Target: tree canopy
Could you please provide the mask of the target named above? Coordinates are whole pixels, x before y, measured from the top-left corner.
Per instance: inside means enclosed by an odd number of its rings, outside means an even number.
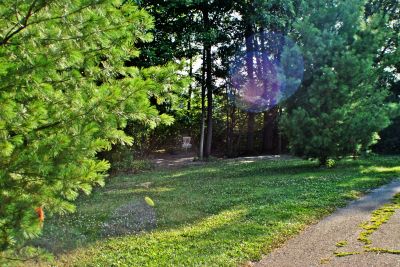
[[[165,114],[160,115],[154,106],[150,105],[149,96],[155,97],[162,103],[165,95],[182,87],[186,82],[178,74],[179,66],[172,64],[144,69],[136,67],[128,67],[125,62],[138,57],[140,51],[133,45],[137,42],[148,42],[153,38],[149,31],[153,26],[153,20],[146,12],[135,5],[118,1],[77,0],[73,1],[10,1],[0,2],[0,104],[0,249],[4,250],[39,232],[43,216],[37,216],[36,212],[48,214],[75,210],[72,202],[80,192],[89,193],[95,184],[103,185],[109,163],[96,158],[96,152],[111,149],[111,145],[118,143],[129,144],[133,141],[123,130],[128,120],[140,121],[152,127],[162,123],[170,124],[173,118]]]

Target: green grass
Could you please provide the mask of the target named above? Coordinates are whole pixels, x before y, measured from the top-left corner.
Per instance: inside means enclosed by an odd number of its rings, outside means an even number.
[[[297,233],[307,225],[316,221],[365,192],[388,182],[395,177],[400,176],[400,157],[377,157],[368,159],[340,161],[334,169],[318,168],[315,162],[299,160],[271,161],[260,161],[249,163],[241,163],[233,161],[215,162],[206,165],[159,172],[150,172],[137,175],[110,178],[105,188],[97,189],[90,197],[83,197],[78,200],[76,213],[51,219],[45,222],[44,235],[37,243],[46,246],[58,254],[57,265],[98,266],[235,266],[250,260],[256,260],[291,236]],[[130,202],[141,201],[148,196],[154,201],[158,227],[151,232],[107,238],[102,237],[101,226],[112,214],[120,206]],[[144,182],[146,186],[139,186]]]

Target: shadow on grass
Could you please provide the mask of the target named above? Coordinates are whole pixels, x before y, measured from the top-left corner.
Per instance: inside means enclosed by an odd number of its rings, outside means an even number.
[[[349,199],[353,199],[363,192],[388,182],[394,176],[400,176],[399,159],[395,158],[375,158],[355,161],[347,160],[340,162],[335,169],[318,168],[314,162],[298,160],[276,161],[259,161],[251,163],[234,164],[221,162],[183,169],[148,173],[132,176],[114,177],[105,188],[97,189],[92,196],[80,198],[77,204],[78,213],[50,219],[45,225],[43,237],[35,241],[35,244],[45,247],[55,253],[61,253],[80,247],[78,254],[88,246],[87,255],[102,257],[101,253],[109,254],[109,259],[115,259],[117,252],[129,254],[139,262],[143,257],[143,263],[154,260],[155,255],[166,257],[176,255],[176,263],[184,264],[196,254],[196,264],[225,261],[223,263],[257,258],[263,248],[275,246],[278,241],[300,230],[302,226],[318,219],[331,212],[337,207],[344,206]],[[156,204],[154,208],[157,216],[156,228],[150,233],[137,230],[137,234],[107,239],[102,233],[104,223],[115,217],[115,211],[127,204],[142,201],[145,196],[151,197]],[[103,247],[103,243],[110,246],[109,250]],[[237,214],[229,220],[231,214]],[[106,265],[107,258],[103,260]]]
[[[105,242],[98,242],[82,254],[78,253],[72,257],[63,258],[64,262],[84,264],[91,262],[90,258],[96,258],[103,266],[112,265],[116,259],[130,266],[155,266],[159,265],[178,266],[209,265],[211,261],[214,266],[231,265],[236,265],[238,256],[243,261],[250,259],[256,259],[261,256],[256,251],[266,250],[272,246],[272,242],[264,242],[272,237],[283,239],[285,235],[290,235],[299,231],[301,227],[297,224],[282,222],[275,224],[273,229],[268,225],[262,226],[246,220],[247,211],[239,207],[235,208],[207,218],[190,226],[159,232],[147,237],[143,235],[126,237],[125,243],[130,245],[121,245],[121,239],[116,239]],[[110,251],[105,257],[98,251]],[[275,232],[277,229],[281,230],[278,237]]]

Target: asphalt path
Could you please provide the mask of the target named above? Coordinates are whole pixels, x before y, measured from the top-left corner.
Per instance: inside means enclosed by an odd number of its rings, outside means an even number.
[[[281,247],[273,251],[267,255],[259,262],[252,264],[253,266],[284,267],[289,267],[294,266],[298,267],[321,266],[349,266],[353,267],[388,266],[400,267],[400,254],[364,252],[364,244],[357,240],[358,236],[362,230],[360,224],[370,220],[372,212],[390,201],[395,194],[400,193],[400,180],[396,180],[375,190],[361,198],[350,203],[347,207],[339,209],[331,215],[325,218],[318,223],[307,228],[297,236],[289,240]],[[400,210],[397,210],[391,218],[371,235],[372,246],[382,248],[394,250],[400,250]],[[343,257],[337,257],[334,252],[358,252],[359,254],[351,255]],[[346,241],[346,246],[338,248],[336,243]]]

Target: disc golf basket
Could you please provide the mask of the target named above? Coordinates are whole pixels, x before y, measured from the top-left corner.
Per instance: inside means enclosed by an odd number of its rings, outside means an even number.
[[[191,142],[190,144],[191,140],[191,137],[185,136],[183,136],[182,143],[182,148],[185,149],[185,150],[187,154],[188,148],[189,150],[192,146]]]

